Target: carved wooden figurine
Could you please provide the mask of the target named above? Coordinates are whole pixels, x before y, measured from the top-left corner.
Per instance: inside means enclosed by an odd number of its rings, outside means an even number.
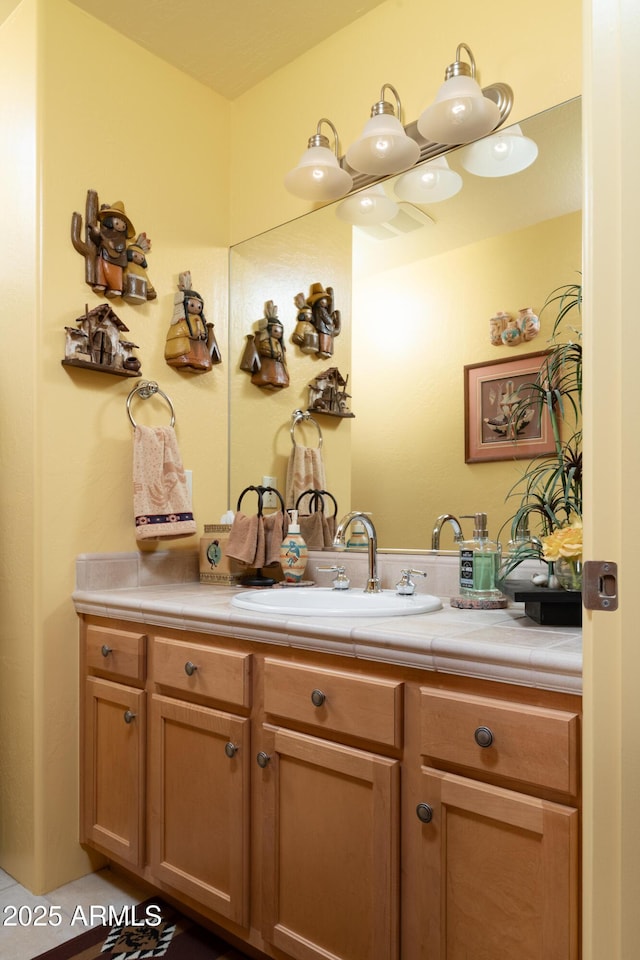
[[[311,321],[317,333],[318,339],[317,353],[322,357],[326,358],[333,355],[334,339],[341,333],[341,318],[339,310],[334,308],[334,293],[331,287],[324,289],[321,283],[312,283],[310,293],[306,301],[306,305],[311,308]]]
[[[346,390],[348,378],[343,378],[337,367],[331,367],[321,373],[309,383],[309,401],[308,408],[309,412],[325,413],[337,417],[353,418],[354,414],[348,408],[348,401],[351,396]]]
[[[190,270],[179,274],[178,292],[174,297],[174,310],[165,345],[165,358],[168,365],[201,373],[211,371],[213,363],[220,363],[222,358],[215,336],[212,323],[206,321],[204,314],[204,302],[202,296],[192,289]]]
[[[294,333],[292,335],[292,341],[299,346],[302,352],[307,353],[318,353],[318,334],[314,326],[311,307],[307,305],[304,294],[299,292],[293,299],[298,311]]]
[[[97,191],[89,189],[87,193],[84,224],[84,238],[82,234],[82,215],[76,212],[72,213],[71,238],[74,247],[85,259],[85,279],[95,292],[110,298],[123,297],[134,304],[155,298],[155,291],[144,274],[144,284],[140,280],[140,272],[135,280],[136,271],[132,268],[125,291],[125,268],[135,263],[144,270],[146,266],[146,253],[150,248],[150,242],[145,234],[140,234],[130,246],[133,255],[129,259],[127,251],[128,244],[136,235],[135,228],[127,215],[122,201],[98,206]]]
[[[130,303],[142,303],[156,298],[157,294],[148,277],[146,271],[148,266],[146,256],[152,246],[145,232],[136,237],[134,242],[129,244],[126,252],[127,264],[124,270],[124,281],[123,298]]]
[[[286,348],[283,335],[283,327],[278,318],[276,305],[271,301],[267,301],[264,308],[265,316],[259,321],[258,330],[254,335],[247,335],[247,341],[240,365],[241,369],[251,372],[251,382],[258,386],[274,389],[278,389],[289,386],[289,377],[286,362]]]
[[[120,339],[120,334],[129,330],[116,315],[109,304],[101,303],[90,311],[86,306],[84,315],[76,320],[77,327],[65,327],[66,337],[64,365],[88,368],[101,372],[126,377],[139,376],[141,364],[132,351],[138,347],[130,341]]]

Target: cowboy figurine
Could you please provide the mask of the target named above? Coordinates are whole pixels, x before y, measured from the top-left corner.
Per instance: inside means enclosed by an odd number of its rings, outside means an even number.
[[[135,229],[125,212],[123,201],[116,201],[113,205],[103,204],[97,214],[97,223],[88,223],[88,230],[90,238],[97,248],[96,263],[96,274],[93,290],[111,298],[121,296],[123,289],[123,271],[127,264],[127,241],[135,238]]]
[[[140,233],[133,242],[128,245],[126,252],[127,263],[124,272],[123,300],[132,303],[140,303],[155,299],[157,294],[149,279],[146,271],[148,266],[146,255],[151,250],[151,242],[145,233]]]
[[[307,306],[311,308],[311,321],[316,330],[318,337],[318,344],[317,353],[322,357],[327,358],[333,355],[333,339],[341,333],[341,319],[339,310],[333,308],[333,290],[330,286],[325,290],[321,283],[312,283],[310,293],[306,301]]]

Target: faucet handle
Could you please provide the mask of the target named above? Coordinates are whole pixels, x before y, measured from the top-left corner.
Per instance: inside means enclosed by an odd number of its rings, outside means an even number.
[[[318,567],[316,568],[318,572],[336,572],[336,576],[331,583],[334,590],[348,590],[350,587],[350,581],[346,574],[346,567],[342,565],[333,565],[328,567]]]
[[[415,582],[411,579],[412,575],[419,575],[426,578],[428,573],[415,569],[403,569],[401,572],[401,578],[396,585],[396,593],[404,596],[413,595],[415,591]]]

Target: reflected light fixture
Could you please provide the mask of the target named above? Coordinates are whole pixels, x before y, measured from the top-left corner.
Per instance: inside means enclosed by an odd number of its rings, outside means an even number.
[[[529,138],[524,136],[520,125],[516,124],[463,148],[459,152],[460,161],[465,170],[480,177],[501,177],[517,173],[529,167],[538,157],[538,145]]]
[[[316,134],[309,138],[308,147],[296,167],[287,173],[284,179],[285,188],[294,195],[305,200],[318,201],[326,201],[335,200],[346,195],[351,190],[353,183],[351,175],[340,167],[338,160],[338,135],[335,127],[331,121],[322,117],[318,122]],[[324,122],[330,127],[334,136],[334,152],[330,149],[329,140],[321,131],[321,126]]]
[[[440,156],[428,161],[402,175],[394,185],[394,191],[399,199],[415,203],[423,203],[438,202],[451,198],[460,191],[463,185],[462,177],[455,171],[451,170],[445,156]]]
[[[361,136],[347,149],[346,162],[351,168],[362,173],[380,176],[401,172],[417,162],[420,151],[418,144],[407,134],[401,122],[402,110],[399,96],[395,88],[386,82],[381,89],[379,101],[372,105],[370,118],[367,122]],[[384,99],[385,90],[390,90],[396,101],[396,111],[391,103]]]
[[[447,67],[445,74],[445,80],[438,91],[434,103],[425,109],[419,118],[417,124],[419,133],[427,140],[446,145],[456,145],[469,142],[490,133],[497,125],[500,119],[499,105],[485,95],[475,79],[476,70],[474,57],[468,44],[462,43],[457,46],[455,62]],[[466,50],[470,61],[469,65],[460,59],[462,49]]]
[[[380,224],[392,220],[397,214],[399,210],[398,206],[385,192],[382,184],[377,184],[354,194],[341,202],[336,209],[336,215],[341,219],[355,226],[370,226]]]

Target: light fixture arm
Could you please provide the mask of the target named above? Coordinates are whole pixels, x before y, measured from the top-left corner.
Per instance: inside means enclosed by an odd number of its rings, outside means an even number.
[[[395,87],[389,83],[384,83],[381,89],[379,101],[372,105],[370,117],[382,115],[389,115],[396,116],[400,121],[402,118],[402,107],[399,95]],[[396,104],[396,109],[394,113],[393,105],[384,98],[385,90],[390,90],[395,98]]]
[[[316,134],[311,136],[308,141],[308,148],[317,147],[321,147],[330,148],[330,142],[328,137],[321,132],[321,124],[326,124],[331,128],[334,138],[334,152],[337,159],[339,159],[339,139],[336,127],[328,118],[320,118],[317,124]]]
[[[476,77],[476,65],[474,56],[470,47],[465,43],[460,43],[456,50],[456,59],[454,63],[449,65],[445,72],[445,81],[457,76],[469,76],[474,80]],[[466,51],[471,62],[468,64],[461,60],[461,52],[462,48]]]

